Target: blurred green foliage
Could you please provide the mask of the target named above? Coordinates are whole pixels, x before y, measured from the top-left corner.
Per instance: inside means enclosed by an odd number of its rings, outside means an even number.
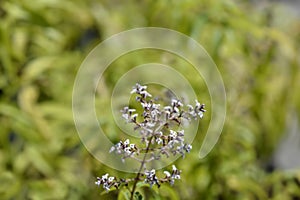
[[[164,187],[157,189],[160,195],[146,189],[142,192],[150,199],[283,199],[300,198],[300,170],[289,172],[276,170],[271,173],[265,171],[265,166],[283,134],[289,125],[292,117],[300,118],[300,74],[299,70],[300,34],[299,18],[294,18],[277,6],[264,7],[260,8],[252,6],[247,2],[190,0],[186,1],[148,0],[141,1],[77,0],[52,1],[42,0],[7,0],[0,3],[0,199],[116,199],[117,191],[100,196],[101,190],[94,185],[95,177],[107,172],[114,175],[127,175],[107,168],[92,157],[84,148],[77,135],[72,116],[72,89],[77,70],[85,56],[95,45],[111,35],[131,28],[147,26],[155,26],[173,29],[191,36],[205,47],[216,63],[224,79],[227,95],[227,119],[221,138],[212,152],[204,160],[199,160],[197,151],[209,122],[209,118],[201,126],[194,144],[193,152],[176,164],[183,170],[182,181],[175,184],[174,188]],[[209,98],[205,86],[197,86],[202,80],[195,80],[192,67],[181,67],[182,61],[169,59],[170,55],[152,52],[130,53],[127,58],[122,58],[114,63],[119,69],[111,68],[107,71],[99,92],[102,96],[95,102],[100,110],[103,102],[107,103],[114,84],[124,72],[137,64],[155,61],[177,66],[199,92],[199,99],[209,105]],[[119,131],[111,118],[105,118],[104,129],[112,134],[112,140],[118,140]]]

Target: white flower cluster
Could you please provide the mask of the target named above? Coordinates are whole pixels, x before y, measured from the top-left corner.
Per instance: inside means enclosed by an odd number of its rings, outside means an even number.
[[[166,183],[167,182],[171,185],[173,185],[175,181],[181,179],[181,170],[178,170],[175,165],[172,165],[172,171],[164,171],[165,177],[161,178],[158,178],[156,174],[156,170],[155,169],[149,170],[145,170],[144,173],[141,173],[144,178],[139,180],[143,181],[149,184],[151,188],[154,185],[158,185],[156,186],[160,187],[162,183]],[[111,175],[110,177],[108,173],[100,177],[102,178],[98,177],[95,183],[98,187],[102,185],[105,190],[108,191],[112,188],[111,187],[119,188],[121,184],[122,184],[128,185],[128,182],[135,180],[133,179],[118,179],[112,176]]]
[[[138,161],[141,165],[140,169],[145,169],[143,174],[140,170],[135,179],[129,179],[125,180],[126,183],[133,181],[135,182],[143,180],[151,186],[156,185],[159,187],[161,183],[168,182],[173,185],[175,180],[180,178],[180,172],[173,164],[171,172],[165,171],[164,173],[167,177],[159,179],[156,175],[156,171],[153,169],[149,171],[146,166],[149,161],[161,159],[164,154],[167,158],[171,155],[175,156],[179,154],[183,157],[192,150],[192,145],[184,142],[185,133],[183,129],[174,131],[180,126],[184,120],[189,122],[193,119],[202,119],[205,111],[205,105],[195,101],[195,106],[189,105],[184,105],[179,99],[172,99],[169,105],[163,107],[150,97],[153,96],[146,90],[147,86],[136,84],[130,94],[136,94],[136,99],[140,104],[143,110],[142,113],[138,113],[136,109],[130,108],[127,106],[121,110],[122,116],[126,121],[128,123],[134,124],[134,131],[138,131],[141,137],[141,143],[139,146],[130,142],[129,139],[119,142],[110,148],[110,153],[113,152],[122,156],[122,162],[127,158],[132,158]],[[96,184],[99,185],[103,184],[103,186],[107,191],[112,185],[121,184],[121,180],[117,181],[105,174],[102,178],[97,178]],[[140,175],[144,175],[145,179],[140,179]],[[144,155],[144,158],[140,159],[139,155]]]
[[[170,152],[174,155],[181,154],[183,158],[185,155],[185,153],[189,153],[191,151],[192,147],[192,145],[190,144],[184,143],[184,130],[176,131],[170,130],[170,134],[162,139],[163,143],[163,145],[160,149],[160,153],[165,155],[168,157],[170,156],[169,153]],[[157,140],[161,139],[159,138],[155,139]]]
[[[151,171],[145,170],[144,174],[145,178],[144,181],[145,183],[149,183],[151,187],[156,184],[159,188],[161,184],[161,183],[168,182],[172,185],[174,184],[175,180],[177,180],[181,179],[181,175],[180,177],[181,171],[177,169],[175,165],[172,165],[172,170],[171,172],[167,171],[164,171],[165,177],[160,179],[157,177],[155,169],[149,170]]]
[[[122,116],[126,121],[128,123],[132,122],[136,122],[136,117],[137,119],[138,114],[132,114],[137,110],[133,109],[129,109],[128,107],[125,107],[121,110]]]
[[[163,181],[165,181],[166,183],[166,181],[170,183],[170,185],[173,185],[175,180],[178,179],[180,179],[181,170],[178,170],[175,165],[172,165],[172,171],[171,173],[167,171],[164,171],[164,173],[166,176]]]
[[[141,98],[146,99],[144,98],[151,97],[152,97],[152,95],[146,91],[147,87],[148,86],[141,86],[141,85],[137,83],[133,88],[134,89],[130,92],[131,94],[135,93],[140,95],[140,98],[138,95],[136,99],[139,100]]]
[[[110,153],[115,151],[118,154],[122,154],[124,155],[122,159],[123,163],[124,161],[124,159],[128,157],[134,156],[135,154],[139,154],[139,150],[136,146],[135,144],[130,144],[130,140],[128,139],[127,139],[123,142],[121,141],[115,145],[111,147],[110,151],[109,151]]]
[[[165,106],[164,108],[165,120],[168,121],[174,121],[178,123],[179,125],[180,123],[179,117],[180,118],[182,117],[182,113],[181,109],[183,106],[182,102],[180,100],[172,99],[171,104],[171,106]]]
[[[159,188],[160,186],[159,181],[156,175],[156,173],[155,169],[153,169],[150,171],[146,170],[144,174],[146,177],[144,181],[145,183],[149,183],[150,184],[150,188],[151,187],[156,184],[157,184]]]
[[[108,173],[104,175],[100,178],[101,177],[97,177],[97,181],[94,183],[99,186],[102,185],[103,185],[103,187],[106,191],[110,190],[111,187],[114,186],[117,188],[118,188],[118,184],[119,183],[115,182],[115,177],[110,176],[109,178],[109,174]]]
[[[159,158],[161,154],[167,156],[181,154],[184,158],[185,153],[189,153],[192,148],[191,144],[184,143],[184,130],[177,131],[169,130],[170,134],[166,135],[160,130],[164,127],[169,127],[172,122],[180,125],[182,118],[190,120],[191,117],[194,118],[198,116],[201,118],[203,117],[203,112],[205,112],[203,103],[202,106],[197,100],[195,107],[188,105],[188,111],[183,110],[184,104],[179,100],[172,99],[170,106],[165,106],[162,110],[160,104],[156,104],[153,100],[148,100],[147,97],[153,96],[145,90],[148,87],[137,84],[130,93],[136,93],[138,96],[137,101],[139,101],[143,109],[140,122],[137,119],[139,115],[134,108],[132,109],[126,106],[121,110],[122,116],[128,123],[134,123],[135,127],[134,130],[139,130],[142,142],[148,145],[149,139],[153,139],[151,142],[161,146],[157,147],[158,153],[153,153],[153,157]],[[118,154],[123,154],[122,160],[139,154],[139,150],[135,144],[129,144],[128,138],[124,143],[121,141],[111,148],[110,152],[114,151]]]
[[[204,104],[200,104],[197,100],[195,100],[196,104],[194,107],[190,105],[186,105],[188,106],[188,111],[189,115],[193,117],[195,119],[197,119],[198,116],[202,119],[204,115],[204,112],[206,112],[205,108],[204,110],[205,106]]]

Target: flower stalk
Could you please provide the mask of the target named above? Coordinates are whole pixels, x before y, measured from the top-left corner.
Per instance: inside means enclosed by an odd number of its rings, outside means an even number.
[[[135,178],[131,179],[120,179],[104,174],[101,178],[97,177],[95,184],[99,186],[102,185],[105,190],[109,191],[111,187],[119,188],[122,185],[133,184],[130,193],[130,199],[133,200],[135,192],[137,188],[137,183],[141,181],[148,183],[151,187],[155,185],[159,186],[164,183],[174,184],[175,180],[180,179],[181,170],[178,170],[174,164],[172,167],[172,171],[164,171],[165,177],[157,177],[155,169],[147,170],[147,163],[152,161],[161,159],[165,156],[166,157],[180,155],[184,158],[186,153],[189,153],[192,149],[192,145],[185,142],[185,134],[184,129],[181,129],[182,122],[188,122],[199,118],[202,119],[205,111],[205,105],[200,103],[196,100],[194,106],[190,105],[185,106],[179,99],[172,99],[170,105],[163,107],[150,97],[153,96],[146,90],[147,86],[136,84],[130,94],[136,95],[136,99],[140,104],[143,110],[142,113],[137,113],[136,109],[130,108],[127,106],[121,110],[122,116],[126,122],[134,124],[134,130],[139,132],[141,139],[141,143],[138,145],[130,142],[130,140],[121,141],[111,147],[109,152],[120,155],[123,162],[127,159],[131,158],[139,162],[140,166]],[[138,156],[143,152],[143,157]]]

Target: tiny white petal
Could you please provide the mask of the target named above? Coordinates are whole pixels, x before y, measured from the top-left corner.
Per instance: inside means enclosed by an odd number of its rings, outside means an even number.
[[[170,137],[174,137],[174,139],[177,135],[177,133],[175,131],[171,130],[170,131]]]
[[[200,107],[202,105],[197,101],[199,100],[195,100],[196,104],[196,107]]]
[[[124,143],[126,145],[128,145],[130,143],[129,139],[126,139]]]
[[[177,113],[179,113],[179,109],[176,107],[174,107],[174,111]]]
[[[99,186],[100,184],[100,180],[99,180],[94,183]]]
[[[147,86],[145,86],[139,85],[140,89],[143,90],[147,89]]]
[[[163,142],[164,141],[160,138],[157,138],[156,140],[157,144],[159,144]]]
[[[175,175],[174,179],[175,178],[176,179],[180,179],[181,178],[180,175]]]
[[[130,113],[137,111],[134,109],[128,109],[128,112],[132,112]]]
[[[168,177],[172,176],[171,175],[170,172],[166,171],[162,172]]]
[[[101,179],[103,179],[101,180],[107,179],[109,174],[108,173],[104,175],[103,175]]]
[[[177,169],[175,165],[172,165],[172,169],[173,171],[177,171]]]
[[[173,99],[172,98],[171,103],[172,105],[176,104],[177,100]]]
[[[184,106],[183,105],[182,102],[178,100],[177,102],[180,107]]]
[[[203,118],[203,112],[200,111],[198,114],[200,118]]]
[[[146,91],[142,91],[141,93],[140,91],[140,94],[146,96],[144,97],[150,96],[148,97],[152,97],[152,95]]]
[[[135,114],[130,117],[133,119],[134,119],[138,117],[138,114]]]
[[[170,106],[166,106],[165,108],[164,106],[164,110],[170,111],[172,108]]]
[[[134,88],[130,93],[132,94],[137,92],[136,88],[135,90]]]
[[[128,147],[127,147],[123,150],[127,153],[131,153],[131,149]]]
[[[110,182],[112,182],[114,179],[114,177],[109,177],[108,180]]]

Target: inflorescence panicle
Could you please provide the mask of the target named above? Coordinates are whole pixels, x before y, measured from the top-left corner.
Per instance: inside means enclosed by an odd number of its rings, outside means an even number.
[[[99,186],[102,185],[104,189],[108,191],[112,187],[119,188],[119,186],[123,184],[127,187],[130,182],[134,183],[132,194],[133,194],[137,181],[143,181],[151,186],[156,185],[159,187],[162,183],[168,183],[173,185],[175,180],[180,178],[181,170],[178,170],[174,164],[171,171],[164,171],[164,177],[158,178],[157,174],[155,169],[147,170],[147,163],[152,161],[162,159],[164,155],[166,157],[180,155],[183,157],[192,150],[192,145],[185,142],[185,131],[180,126],[183,121],[188,121],[202,119],[206,111],[204,105],[195,100],[195,105],[184,105],[183,102],[178,99],[171,99],[170,105],[162,106],[155,101],[147,90],[147,86],[143,86],[137,83],[130,93],[136,95],[136,99],[140,104],[142,108],[142,112],[138,113],[136,109],[130,108],[127,106],[121,110],[122,116],[126,122],[134,124],[134,131],[138,131],[141,139],[140,145],[132,143],[127,139],[112,146],[109,152],[119,154],[124,163],[126,159],[131,158],[137,160],[140,164],[140,169],[136,177],[132,179],[119,179],[108,174],[103,175],[100,179],[98,176],[95,184]],[[142,160],[139,155],[143,153],[145,154]]]

